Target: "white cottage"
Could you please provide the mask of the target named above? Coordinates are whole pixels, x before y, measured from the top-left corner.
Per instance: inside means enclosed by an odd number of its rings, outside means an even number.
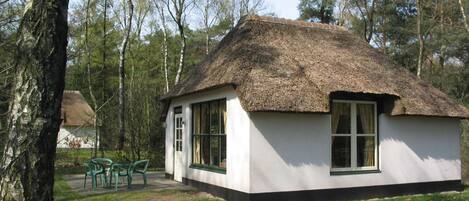
[[[265,17],[251,16],[244,18],[220,43],[218,47],[178,85],[162,98],[167,110],[164,114],[166,125],[166,173],[168,177],[230,200],[321,200],[365,198],[461,189],[460,130],[460,119],[469,118],[469,110],[435,88],[427,84],[342,27]]]
[[[94,148],[96,139],[96,131],[94,127],[95,119],[95,114],[93,110],[79,91],[73,91],[65,90],[63,96],[61,113],[62,123],[58,135],[57,148]]]

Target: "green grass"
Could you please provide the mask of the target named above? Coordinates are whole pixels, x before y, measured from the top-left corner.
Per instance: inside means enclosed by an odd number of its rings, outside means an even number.
[[[61,175],[57,175],[57,173],[55,177],[54,188],[54,196],[55,200],[60,201],[76,200],[80,198],[79,194],[71,190],[71,189]]]
[[[469,186],[465,186],[465,188],[463,192],[449,192],[437,193],[421,195],[403,196],[402,196],[383,199],[380,200],[393,201],[465,201],[469,200]]]
[[[61,175],[56,175],[54,187],[54,199],[57,201],[70,201],[74,200],[81,201],[105,201],[109,200],[130,201],[147,201],[145,200],[152,201],[220,201],[221,199],[210,197],[206,194],[201,194],[200,192],[193,190],[152,190],[142,191],[120,192],[96,195],[81,195],[71,190],[71,189]]]
[[[56,174],[62,175],[67,174],[79,174],[83,173],[84,169],[83,164],[92,158],[93,149],[56,149],[56,160],[55,164],[56,170]],[[104,151],[104,157],[109,158],[116,162],[122,162],[127,161],[116,151]],[[162,168],[158,168],[150,166],[148,170],[151,171],[156,171],[165,170]],[[99,152],[97,157],[101,157],[101,152]]]

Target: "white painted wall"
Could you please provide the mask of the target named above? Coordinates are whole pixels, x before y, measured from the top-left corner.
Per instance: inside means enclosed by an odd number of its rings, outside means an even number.
[[[346,175],[330,175],[330,163],[331,159],[330,146],[331,140],[330,115],[318,114],[265,113],[251,113],[250,140],[250,193],[305,190],[380,185],[420,182],[452,180],[461,180],[461,172],[459,134],[459,120],[451,119],[424,117],[390,117],[383,114],[379,116],[380,166],[381,173]]]
[[[79,140],[81,145],[80,149],[81,148],[94,148],[95,142],[95,138],[96,132],[94,128],[84,127],[76,127],[64,126],[59,129],[57,144],[57,148],[69,148],[69,142],[73,141],[74,140]]]
[[[183,150],[184,154],[183,158],[184,164],[183,173],[183,177],[243,192],[249,192],[249,162],[249,129],[250,123],[249,116],[241,106],[240,102],[235,92],[231,86],[219,89],[208,92],[191,95],[172,100],[166,120],[166,139],[165,143],[166,147],[165,168],[166,173],[173,174],[173,146],[174,136],[173,129],[174,107],[183,106],[184,121]],[[226,127],[227,141],[227,165],[226,174],[215,173],[208,171],[189,168],[191,161],[191,125],[191,104],[194,103],[218,99],[226,98],[227,102],[227,123]]]

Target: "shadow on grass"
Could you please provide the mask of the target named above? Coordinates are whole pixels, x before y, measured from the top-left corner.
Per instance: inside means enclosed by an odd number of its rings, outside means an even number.
[[[181,189],[144,190],[146,189],[131,191],[113,192],[101,194],[86,195],[82,195],[78,193],[73,191],[68,185],[64,179],[62,175],[56,175],[54,189],[54,199],[57,201],[69,201],[73,200],[90,201],[103,201],[108,200],[131,201],[140,200],[165,201],[169,200],[174,201],[220,201],[221,199],[211,197],[205,194],[195,190]]]

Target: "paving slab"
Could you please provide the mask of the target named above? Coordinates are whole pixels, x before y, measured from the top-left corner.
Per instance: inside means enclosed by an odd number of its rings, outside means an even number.
[[[127,188],[127,177],[119,177],[120,182],[117,191],[122,192],[127,191],[131,191],[164,190],[168,189],[181,190],[197,190],[194,188],[172,180],[166,179],[163,172],[149,172],[147,175],[148,183],[144,186],[143,177],[139,175],[134,175],[132,183],[131,188]],[[96,190],[92,191],[91,178],[87,177],[86,185],[84,188],[84,174],[79,175],[75,174],[73,175],[64,175],[63,177],[72,190],[82,195],[93,195],[109,193],[115,192],[114,184],[112,184],[112,187],[103,187],[100,182],[99,177],[97,180],[97,186]]]

